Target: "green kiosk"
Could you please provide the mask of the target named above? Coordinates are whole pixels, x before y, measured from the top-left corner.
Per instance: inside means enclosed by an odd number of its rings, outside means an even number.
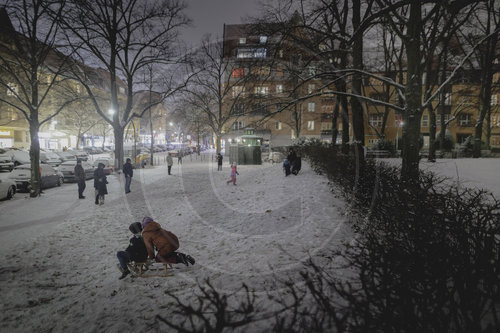
[[[236,162],[237,165],[258,165],[262,164],[262,159],[261,154],[263,138],[259,137],[254,134],[254,129],[246,129],[245,134],[233,139],[230,145],[229,154],[229,159],[230,163]]]

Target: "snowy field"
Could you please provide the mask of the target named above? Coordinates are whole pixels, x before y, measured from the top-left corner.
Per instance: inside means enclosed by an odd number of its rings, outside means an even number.
[[[230,170],[226,159],[223,170],[219,173],[209,154],[202,160],[185,158],[182,167],[175,161],[171,176],[167,175],[165,165],[135,171],[130,194],[124,195],[123,180],[119,175],[109,176],[108,194],[104,206],[96,206],[93,201],[93,180],[87,181],[86,200],[77,200],[77,184],[65,184],[60,188],[47,189],[39,199],[29,199],[25,193],[18,193],[13,200],[0,202],[0,239],[1,319],[0,332],[122,332],[167,331],[166,326],[154,319],[157,314],[167,318],[172,308],[172,301],[163,291],[173,291],[183,299],[192,299],[198,282],[208,278],[220,290],[228,293],[238,289],[244,281],[260,295],[271,289],[276,278],[296,277],[301,267],[300,263],[310,257],[322,258],[323,249],[333,247],[350,238],[351,234],[345,222],[344,203],[332,193],[325,177],[316,175],[305,162],[300,175],[285,178],[280,165],[239,166],[238,186],[226,185]],[[129,223],[141,220],[143,216],[150,216],[180,238],[180,251],[191,255],[197,260],[194,266],[175,265],[173,276],[118,280],[116,252],[125,248],[131,235],[128,230]],[[440,160],[433,164],[422,163],[422,167],[453,178],[464,186],[488,188],[500,198],[500,159],[462,159],[458,160]],[[397,165],[400,160],[383,160]]]
[[[29,199],[25,193],[18,193],[13,200],[0,202],[0,247],[2,251],[0,276],[2,293],[0,332],[142,332],[149,328],[160,331],[166,330],[155,319],[156,315],[168,316],[172,301],[164,294],[165,290],[175,291],[181,298],[190,299],[198,283],[209,277],[212,284],[226,293],[237,290],[243,281],[259,293],[271,288],[274,279],[296,276],[301,268],[300,263],[309,258],[321,256],[322,249],[340,244],[347,234],[342,213],[343,203],[332,194],[325,178],[316,174],[305,164],[300,175],[285,178],[280,165],[240,166],[237,186],[226,185],[230,170],[226,160],[221,172],[206,154],[203,161],[185,158],[182,167],[174,163],[172,175],[168,177],[165,165],[135,171],[130,194],[124,195],[122,178],[116,175],[109,176],[108,194],[104,206],[96,206],[93,201],[93,180],[87,180],[86,199],[78,200],[76,184],[65,184],[60,188],[47,189],[39,199]],[[141,278],[118,280],[116,252],[125,248],[131,235],[128,229],[130,223],[141,220],[143,216],[150,216],[179,237],[181,245],[179,251],[192,255],[197,260],[194,266],[176,265],[172,277]]]

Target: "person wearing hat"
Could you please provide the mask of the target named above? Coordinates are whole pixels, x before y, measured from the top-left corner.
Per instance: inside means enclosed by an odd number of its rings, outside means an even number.
[[[179,247],[179,240],[175,234],[162,228],[160,224],[156,222],[150,217],[144,217],[142,221],[142,227],[143,229],[142,234],[147,251],[149,259],[153,260],[154,259],[158,262],[175,264],[176,263],[184,263],[187,267],[190,263],[192,266],[195,262],[195,259],[191,256],[176,251]],[[158,251],[155,256],[155,247]]]
[[[82,166],[82,160],[77,158],[77,162],[74,171],[75,178],[77,182],[78,186],[78,191],[79,199],[85,199],[85,197],[83,193],[86,187],[86,182],[85,184],[86,179],[85,172]]]
[[[132,261],[139,262],[145,262],[147,259],[148,253],[142,237],[141,235],[142,227],[140,222],[134,222],[129,226],[129,230],[132,232],[133,236],[129,242],[129,246],[123,251],[118,251],[117,256],[119,263],[118,267],[122,273],[119,279],[125,278],[130,272],[128,268],[127,264]]]
[[[106,166],[102,163],[98,163],[98,167],[94,172],[94,177],[95,199],[95,204],[101,205],[105,204],[104,203],[105,194],[108,194],[106,185],[108,182],[107,183],[107,178],[104,172],[104,167]]]

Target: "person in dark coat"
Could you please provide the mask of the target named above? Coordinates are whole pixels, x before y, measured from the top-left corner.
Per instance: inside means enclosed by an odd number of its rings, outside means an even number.
[[[294,165],[293,164],[296,158],[296,154],[294,150],[292,149],[294,148],[290,148],[289,151],[289,153],[286,158],[289,161],[290,165]]]
[[[289,161],[287,160],[289,159],[284,159],[283,163],[283,167],[285,174],[285,176],[291,175],[289,174],[291,173],[290,168],[291,166]]]
[[[130,239],[128,247],[123,251],[118,251],[117,256],[119,263],[118,267],[122,273],[121,277],[119,279],[125,278],[130,272],[127,265],[129,263],[132,261],[139,262],[146,262],[148,254],[142,236],[141,237],[142,226],[140,222],[134,222],[129,226],[129,230],[135,235]]]
[[[97,168],[94,172],[94,177],[95,199],[95,204],[103,205],[104,204],[104,200],[105,194],[108,194],[106,184],[108,183],[107,180],[104,170],[105,165],[103,163],[99,163]]]
[[[217,155],[217,157],[218,171],[222,171],[223,157],[219,152]]]
[[[153,260],[154,259],[158,262],[175,264],[176,263],[184,263],[187,267],[190,263],[192,266],[195,262],[195,259],[191,256],[176,251],[179,247],[179,240],[175,234],[162,228],[160,224],[156,222],[150,217],[143,217],[142,224],[143,229],[142,234],[147,250],[149,259]],[[155,256],[155,248],[158,250],[157,254]]]
[[[77,182],[78,186],[78,191],[79,199],[85,199],[85,197],[83,193],[86,187],[86,182],[85,184],[86,179],[85,172],[82,166],[82,161],[81,159],[77,159],[77,163],[74,169],[75,178]]]
[[[297,156],[291,166],[291,173],[295,175],[297,175],[299,172],[301,168],[301,160],[300,156]]]
[[[130,186],[133,175],[133,167],[131,163],[131,159],[127,157],[126,162],[123,166],[123,172],[125,176],[125,193],[130,193]]]

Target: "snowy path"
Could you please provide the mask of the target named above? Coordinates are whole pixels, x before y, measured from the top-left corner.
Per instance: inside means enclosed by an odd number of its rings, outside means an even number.
[[[92,181],[87,181],[86,200],[77,200],[76,184],[65,184],[60,188],[46,190],[43,197],[36,199],[24,199],[22,193],[14,200],[0,203],[0,247],[3,251],[0,268],[2,299],[0,326],[2,332],[105,332],[144,331],[148,327],[155,327],[155,315],[168,315],[171,302],[163,292],[168,289],[189,298],[197,282],[209,277],[215,286],[229,292],[235,290],[244,282],[261,292],[277,277],[293,276],[298,273],[300,261],[312,256],[320,256],[324,246],[335,246],[351,234],[344,227],[342,212],[344,204],[331,193],[325,178],[315,174],[305,162],[301,176],[285,178],[279,165],[239,166],[238,186],[226,185],[229,169],[226,163],[222,172],[217,172],[213,163],[185,159],[182,168],[174,164],[172,177],[167,175],[165,166],[136,171],[130,194],[124,195],[119,176],[109,176],[108,195],[104,206],[95,206],[92,199]],[[180,251],[191,254],[197,261],[193,267],[176,267],[174,277],[118,280],[116,252],[125,248],[130,237],[128,226],[131,222],[140,221],[145,214],[152,217],[179,237],[181,244]]]

